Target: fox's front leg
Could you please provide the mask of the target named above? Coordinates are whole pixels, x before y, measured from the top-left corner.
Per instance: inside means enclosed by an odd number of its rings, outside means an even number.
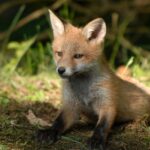
[[[106,139],[111,128],[113,124],[115,117],[115,109],[110,106],[106,107],[104,107],[100,108],[99,115],[98,113],[98,118],[99,118],[96,126],[94,130],[94,132],[92,136],[88,141],[88,145],[90,150],[105,150],[105,147]]]
[[[79,110],[78,112],[77,107],[73,102],[71,103],[65,103],[62,110],[54,122],[52,126],[53,127],[47,128],[49,129],[40,130],[38,131],[37,136],[39,142],[45,142],[51,144],[57,141],[65,131],[71,127],[77,120],[79,116]]]

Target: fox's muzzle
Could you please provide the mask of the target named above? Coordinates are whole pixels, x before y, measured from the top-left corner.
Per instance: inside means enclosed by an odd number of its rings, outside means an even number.
[[[66,67],[66,69],[64,66],[60,66],[59,68],[58,66],[56,70],[57,72],[62,78],[66,78],[71,77],[74,73],[73,69],[71,68]]]

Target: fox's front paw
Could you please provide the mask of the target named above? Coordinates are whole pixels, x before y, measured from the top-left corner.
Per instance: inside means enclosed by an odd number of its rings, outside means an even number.
[[[58,131],[50,129],[46,129],[44,130],[38,130],[36,134],[36,138],[38,143],[40,143],[45,144],[43,143],[51,144],[55,143],[58,139],[60,139],[61,136],[60,135],[58,132]]]
[[[88,145],[88,149],[91,150],[105,150],[104,145],[99,138],[92,137],[90,138],[89,138],[87,143]]]

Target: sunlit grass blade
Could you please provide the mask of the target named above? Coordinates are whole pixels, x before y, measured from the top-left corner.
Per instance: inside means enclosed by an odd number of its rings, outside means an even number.
[[[11,76],[13,74],[21,60],[22,60],[23,57],[34,43],[36,41],[36,37],[38,36],[35,36],[30,39],[25,41],[24,41],[21,43],[17,44],[18,48],[17,49],[16,56],[12,58],[9,62],[9,63],[6,64],[2,70],[4,73],[4,75],[6,78]],[[12,42],[13,43],[9,43],[8,48],[12,46],[13,45],[14,47],[14,43]]]

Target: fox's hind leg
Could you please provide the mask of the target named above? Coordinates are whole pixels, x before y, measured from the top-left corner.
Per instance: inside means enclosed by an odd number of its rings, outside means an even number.
[[[65,105],[64,105],[62,110],[54,122],[52,126],[53,127],[47,128],[49,129],[39,130],[37,134],[37,138],[39,142],[43,142],[43,143],[45,142],[51,144],[57,141],[66,130],[67,130],[78,120],[79,116],[79,111],[76,105],[72,103],[65,103]]]
[[[115,109],[114,109],[110,106],[104,106],[106,107],[102,106],[104,107],[100,108],[98,115],[99,118],[97,124],[95,128],[92,136],[88,141],[88,145],[90,150],[104,150],[105,148],[106,139],[111,128],[113,124],[115,117]]]

